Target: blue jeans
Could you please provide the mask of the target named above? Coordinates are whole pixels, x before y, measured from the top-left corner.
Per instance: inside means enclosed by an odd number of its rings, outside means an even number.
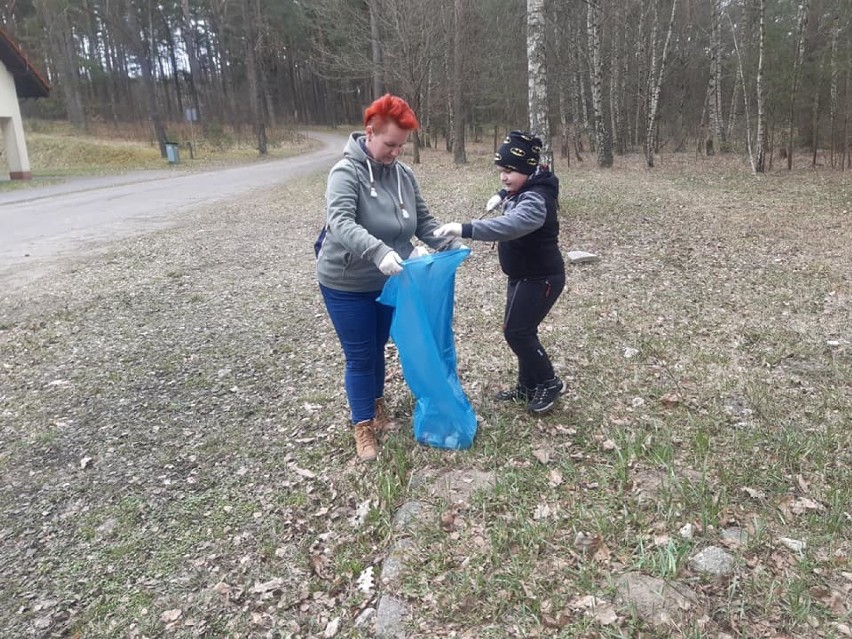
[[[329,288],[320,284],[320,289],[329,315],[337,334],[345,355],[345,386],[353,423],[372,419],[375,415],[375,400],[383,396],[385,376],[385,346],[388,340],[394,308],[375,302],[382,291],[362,292],[348,292]]]

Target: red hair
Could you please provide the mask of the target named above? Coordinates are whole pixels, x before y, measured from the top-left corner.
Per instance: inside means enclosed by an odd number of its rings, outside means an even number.
[[[379,130],[387,121],[392,121],[403,130],[408,131],[419,128],[419,123],[414,112],[404,99],[390,94],[386,94],[380,98],[376,99],[364,112],[364,122],[365,126],[371,125]]]

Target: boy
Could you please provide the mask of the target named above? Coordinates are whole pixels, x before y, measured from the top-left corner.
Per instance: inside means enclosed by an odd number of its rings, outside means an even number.
[[[494,162],[500,169],[502,216],[471,221],[463,224],[455,222],[444,224],[435,231],[435,236],[450,236],[482,241],[497,241],[500,265],[508,280],[503,330],[505,339],[518,359],[518,378],[516,387],[497,393],[497,400],[525,402],[529,411],[540,414],[551,410],[564,387],[564,383],[556,376],[550,360],[538,337],[538,328],[565,287],[564,261],[558,245],[559,225],[557,216],[559,181],[547,166],[540,165],[541,140],[529,132],[511,131],[497,151]]]

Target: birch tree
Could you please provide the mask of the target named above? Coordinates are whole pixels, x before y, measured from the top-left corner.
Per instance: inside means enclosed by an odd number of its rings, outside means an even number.
[[[465,123],[463,103],[463,80],[464,74],[463,69],[465,57],[463,50],[463,45],[465,38],[465,29],[464,0],[454,0],[453,29],[454,36],[453,51],[453,61],[452,96],[453,110],[455,114],[453,156],[455,164],[466,164],[465,131]]]
[[[829,108],[830,116],[830,162],[832,167],[836,167],[836,161],[835,152],[837,133],[838,99],[839,71],[837,62],[838,50],[838,43],[840,31],[839,23],[840,19],[839,15],[835,15],[831,30],[830,55],[830,104]]]
[[[637,40],[638,45],[636,58],[637,62],[635,77],[635,113],[633,134],[634,132],[633,143],[634,147],[638,147],[640,141],[639,137],[642,129],[641,120],[641,116],[645,101],[649,84],[647,79],[646,66],[647,63],[645,34],[646,14],[645,0],[642,0],[639,8],[639,16]]]
[[[755,160],[753,169],[754,173],[765,173],[766,167],[766,151],[765,98],[763,82],[764,69],[763,71],[764,60],[766,27],[765,21],[766,7],[766,0],[758,0],[758,57],[756,81],[757,116],[757,125],[755,149]]]
[[[379,26],[378,9],[376,0],[367,0],[367,5],[369,13],[370,29],[370,38],[372,61],[371,69],[372,75],[372,96],[373,100],[377,99],[384,94],[384,84],[383,61],[380,30]]]
[[[734,87],[743,86],[743,97],[746,127],[746,146],[750,164],[754,173],[755,169],[755,160],[752,148],[751,129],[751,125],[748,92],[745,87],[745,78],[742,59],[735,27],[728,11],[726,15],[732,34],[732,38],[737,59],[738,79]],[[731,125],[734,119],[734,110],[735,106],[732,103],[732,109],[729,118],[729,130],[728,139],[730,140],[733,134]],[[734,90],[734,97],[738,93]]]
[[[552,167],[553,158],[548,113],[547,79],[546,66],[546,29],[545,0],[527,0],[527,61],[529,79],[528,88],[529,130],[538,135],[543,143],[541,155],[541,163]]]
[[[801,0],[798,6],[797,15],[797,30],[795,55],[791,83],[789,113],[789,127],[787,143],[787,166],[788,170],[792,170],[793,160],[793,141],[795,126],[795,107],[805,49],[805,36],[808,17],[808,0]]]
[[[722,51],[721,40],[721,30],[722,0],[713,0],[712,9],[712,19],[710,45],[710,74],[708,94],[708,111],[711,139],[715,139],[720,151],[725,149],[725,143],[722,111],[721,62]],[[715,146],[708,143],[708,155]]]
[[[613,156],[611,143],[606,128],[603,112],[602,79],[602,65],[600,26],[600,8],[598,0],[589,0],[587,8],[587,32],[589,44],[589,60],[595,137],[598,162],[598,166],[604,168],[613,167]]]
[[[656,63],[652,62],[650,69],[650,76],[655,77],[648,112],[646,131],[646,140],[645,145],[646,163],[648,167],[654,167],[654,155],[656,147],[657,112],[669,51],[677,8],[678,0],[673,0],[666,38],[660,58],[659,71],[654,68]],[[655,49],[657,44],[652,40],[652,45]],[[655,53],[654,53],[651,60],[655,60]]]

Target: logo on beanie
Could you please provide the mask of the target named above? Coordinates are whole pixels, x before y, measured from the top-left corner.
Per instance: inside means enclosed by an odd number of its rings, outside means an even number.
[[[515,171],[529,175],[535,172],[539,164],[539,157],[543,146],[540,139],[530,133],[522,131],[510,131],[495,155],[494,160],[496,165]]]

